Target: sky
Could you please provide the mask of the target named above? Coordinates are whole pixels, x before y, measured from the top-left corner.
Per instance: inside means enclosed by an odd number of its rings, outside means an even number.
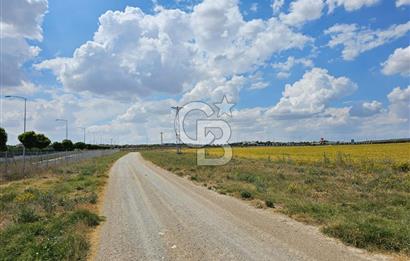
[[[326,139],[343,141],[410,137],[410,0],[241,0],[198,1],[178,0],[90,1],[74,0],[67,1],[47,0],[0,0],[0,66],[0,126],[7,130],[10,145],[18,143],[17,137],[23,130],[23,101],[16,99],[5,99],[5,95],[17,95],[27,97],[27,129],[46,134],[53,140],[65,139],[65,125],[56,118],[68,119],[69,138],[75,141],[82,141],[82,126],[87,129],[86,142],[91,143],[108,143],[112,140],[117,144],[160,143],[160,132],[164,132],[164,142],[174,142],[174,112],[170,107],[200,100],[213,105],[222,101],[225,96],[233,104],[232,115],[222,115],[232,129],[231,142],[249,140],[298,141]],[[194,117],[187,124],[187,131],[192,132],[195,125]]]

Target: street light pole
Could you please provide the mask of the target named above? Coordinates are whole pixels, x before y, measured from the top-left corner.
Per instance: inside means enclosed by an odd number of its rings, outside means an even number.
[[[86,128],[84,127],[78,127],[83,130],[83,142],[86,143]]]
[[[24,123],[23,132],[26,132],[26,118],[27,112],[26,114],[27,104],[27,98],[26,98],[22,96],[8,95],[4,97],[7,98],[11,98],[20,99],[24,100]]]
[[[68,120],[64,119],[56,119],[56,121],[60,121],[65,122],[66,128],[66,140],[68,140]]]
[[[7,98],[11,98],[20,99],[24,100],[24,116],[23,133],[27,132],[26,131],[26,118],[27,112],[26,114],[27,106],[27,98],[22,96],[10,95],[8,95],[4,97]],[[23,143],[23,175],[24,177],[25,167],[25,161],[26,149]]]

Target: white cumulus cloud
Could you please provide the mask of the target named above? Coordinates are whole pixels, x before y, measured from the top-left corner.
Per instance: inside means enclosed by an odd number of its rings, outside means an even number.
[[[406,121],[408,123],[409,123],[410,117],[410,86],[407,87],[402,89],[399,87],[394,88],[387,96],[390,103],[389,110],[391,115],[393,115],[396,117]]]
[[[382,73],[386,75],[400,74],[403,76],[410,76],[410,46],[409,46],[405,48],[399,48],[394,51],[394,53],[389,56],[387,60],[383,63],[382,64],[383,68],[382,69]]]
[[[42,30],[41,26],[44,14],[47,10],[48,4],[46,0],[14,0],[12,1],[2,1],[2,10],[0,13],[0,25],[1,29],[0,40],[2,43],[2,47],[0,50],[1,61],[0,80],[1,87],[17,87],[25,84],[24,81],[28,82],[21,70],[22,65],[39,54],[40,48],[29,43],[28,40],[42,41]]]
[[[272,115],[279,118],[308,117],[324,111],[327,107],[330,101],[339,99],[352,93],[357,89],[357,85],[349,79],[345,77],[339,77],[337,78],[329,74],[326,69],[318,68],[313,68],[313,69],[305,73],[301,79],[293,84],[287,84],[280,100],[269,112]]]
[[[72,57],[61,57],[45,61],[35,66],[39,69],[51,69],[66,88],[77,91],[89,91],[100,94],[115,96],[142,96],[157,93],[175,94],[190,90],[206,78],[227,79],[245,73],[252,72],[262,65],[274,54],[285,50],[304,47],[306,43],[310,42],[311,38],[294,31],[274,17],[266,20],[258,19],[245,21],[240,12],[237,1],[233,0],[214,1],[206,0],[194,7],[192,12],[157,8],[154,15],[145,14],[140,8],[128,7],[123,11],[108,11],[99,18],[100,25],[92,40],[85,43],[76,50]]]

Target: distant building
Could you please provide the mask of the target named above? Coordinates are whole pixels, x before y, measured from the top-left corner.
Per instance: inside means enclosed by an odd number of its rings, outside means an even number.
[[[322,137],[320,140],[319,144],[322,145],[328,144],[329,142]]]

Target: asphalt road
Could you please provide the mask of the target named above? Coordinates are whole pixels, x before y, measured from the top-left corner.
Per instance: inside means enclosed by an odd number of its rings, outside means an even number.
[[[257,209],[242,201],[228,196],[221,195],[161,169],[144,160],[138,153],[130,153],[116,162],[111,171],[102,213],[107,218],[101,227],[96,256],[96,260],[333,260],[368,260],[383,259],[379,256],[371,256],[365,251],[347,247],[335,240],[325,237],[314,227],[305,225],[270,210]]]

